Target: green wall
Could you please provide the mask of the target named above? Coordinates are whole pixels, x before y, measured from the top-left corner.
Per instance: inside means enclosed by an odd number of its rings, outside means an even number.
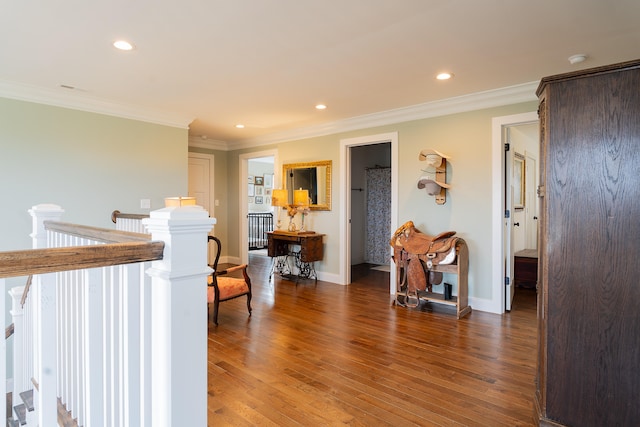
[[[0,212],[0,251],[6,251],[30,248],[31,219],[27,211],[36,204],[51,203],[59,205],[65,210],[64,221],[108,228],[114,227],[109,215],[114,209],[132,213],[146,213],[150,210],[140,209],[140,198],[151,199],[152,210],[164,207],[163,197],[187,194],[187,169],[188,130],[184,129],[22,101],[0,98],[0,198],[2,205]]]

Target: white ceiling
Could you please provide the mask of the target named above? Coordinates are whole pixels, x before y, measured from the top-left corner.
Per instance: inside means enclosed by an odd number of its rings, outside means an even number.
[[[343,121],[466,95],[535,82],[545,76],[640,58],[640,0],[181,0],[94,1],[78,0],[3,0],[0,15],[0,96],[31,100],[98,111],[118,111],[121,115],[189,127],[190,137],[224,142],[230,147],[287,135],[302,129],[333,129]],[[115,50],[110,43],[125,37],[137,47],[128,53]],[[580,52],[590,55],[584,63],[571,65],[567,58]],[[447,82],[435,81],[435,75],[444,69],[456,75]],[[322,112],[313,107],[319,101],[329,106]],[[245,129],[235,129],[236,123],[244,123]]]

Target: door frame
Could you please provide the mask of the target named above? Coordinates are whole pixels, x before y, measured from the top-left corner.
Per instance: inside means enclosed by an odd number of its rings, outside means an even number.
[[[512,115],[496,117],[492,119],[492,212],[491,218],[492,238],[492,246],[491,250],[493,262],[492,267],[492,307],[490,311],[500,314],[505,313],[505,302],[506,294],[504,273],[506,269],[504,247],[504,225],[505,187],[506,189],[503,131],[505,127],[531,123],[539,121],[537,111]],[[506,225],[511,228],[511,217]]]
[[[384,143],[391,143],[391,228],[398,227],[398,132],[385,133],[345,139],[340,140],[340,159],[339,180],[342,184],[342,189],[340,197],[339,224],[339,234],[342,238],[342,243],[339,248],[339,276],[340,284],[346,285],[351,283],[351,270],[350,266],[351,254],[351,229],[350,225],[351,207],[351,147]],[[391,268],[389,289],[391,294],[395,295],[395,269]]]
[[[281,188],[281,176],[275,172],[280,169],[280,166],[277,148],[268,150],[253,152],[239,155],[239,195],[240,193],[238,211],[240,212],[239,225],[239,248],[240,264],[247,264],[249,259],[248,240],[248,184],[248,163],[250,159],[266,157],[274,157],[274,177],[273,188]]]

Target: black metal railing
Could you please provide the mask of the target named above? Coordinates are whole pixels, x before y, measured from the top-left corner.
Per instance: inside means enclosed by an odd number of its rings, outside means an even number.
[[[267,247],[267,237],[265,233],[269,231],[273,231],[273,214],[269,212],[269,213],[264,212],[262,213],[248,213],[248,240],[249,250],[257,250]]]

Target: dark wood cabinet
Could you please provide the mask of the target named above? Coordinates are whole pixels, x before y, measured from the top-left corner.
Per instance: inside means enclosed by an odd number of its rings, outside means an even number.
[[[516,252],[514,255],[514,284],[516,287],[531,288],[536,288],[537,282],[537,269],[538,267],[537,250],[533,249],[526,249]]]
[[[540,205],[541,209],[538,266],[538,363],[536,380],[535,417],[541,426],[636,426],[640,417],[640,60],[544,78],[538,87],[540,123]]]

